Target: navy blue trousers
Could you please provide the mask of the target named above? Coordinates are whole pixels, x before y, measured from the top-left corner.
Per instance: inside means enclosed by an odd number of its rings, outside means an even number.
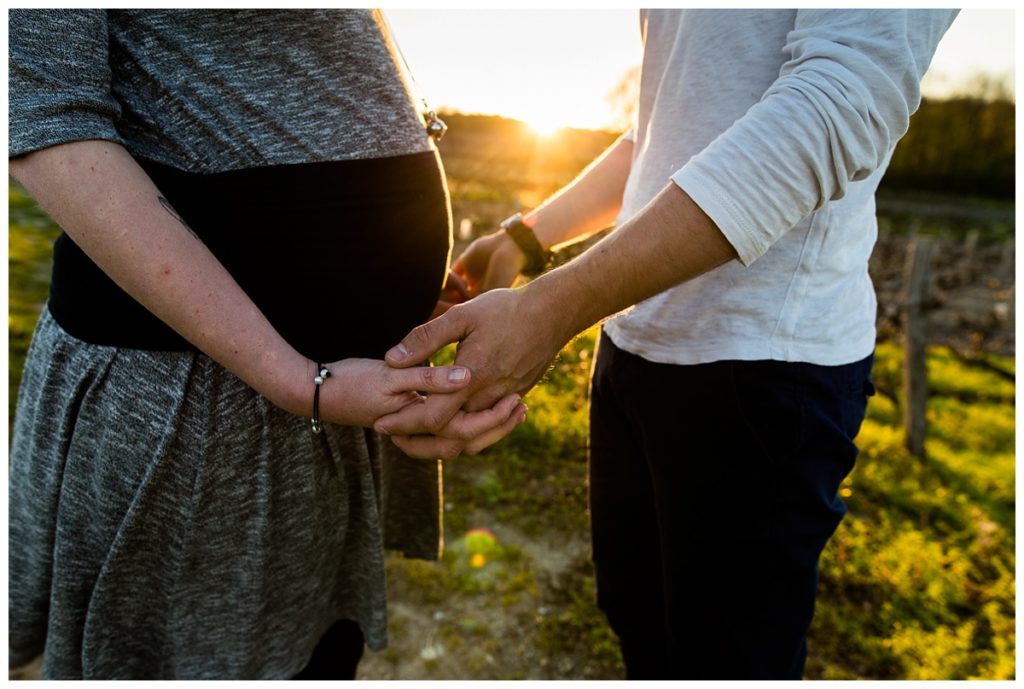
[[[592,380],[589,484],[598,602],[620,640],[628,679],[799,679],[806,659],[806,636],[813,614],[820,554],[846,511],[836,492],[854,464],[857,451],[854,441],[873,390],[870,379],[872,358],[835,367],[772,361],[725,361],[689,366],[656,364],[620,349],[602,332]]]

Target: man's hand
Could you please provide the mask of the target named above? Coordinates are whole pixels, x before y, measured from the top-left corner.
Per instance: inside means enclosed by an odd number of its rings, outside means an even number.
[[[440,316],[453,306],[466,301],[492,289],[503,288],[511,286],[520,272],[525,262],[525,255],[503,230],[474,240],[458,257],[450,270],[448,280],[431,318]]]
[[[550,362],[575,332],[566,332],[564,314],[532,299],[526,290],[497,289],[484,294],[467,303],[453,307],[443,316],[418,327],[386,355],[387,364],[399,368],[415,365],[449,343],[459,342],[456,363],[474,371],[470,385],[454,394],[429,396],[423,404],[412,406],[378,420],[375,429],[396,436],[433,435],[443,438],[451,434],[449,425],[461,408],[470,411],[486,409],[508,394],[524,395],[542,376]]]

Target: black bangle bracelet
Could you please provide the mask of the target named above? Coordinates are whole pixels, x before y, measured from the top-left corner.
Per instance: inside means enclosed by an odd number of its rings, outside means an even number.
[[[328,369],[324,365],[317,363],[318,374],[314,378],[315,388],[313,402],[313,414],[311,424],[311,429],[314,434],[319,434],[323,430],[319,420],[319,404],[320,388],[324,381],[331,375]]]

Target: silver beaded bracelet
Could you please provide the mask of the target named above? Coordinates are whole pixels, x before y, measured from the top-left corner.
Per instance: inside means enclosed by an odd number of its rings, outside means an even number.
[[[311,429],[314,434],[320,434],[322,429],[319,418],[319,403],[320,389],[324,381],[331,375],[329,370],[322,364],[317,364],[318,373],[313,379],[315,387],[313,402],[313,414],[311,422]]]

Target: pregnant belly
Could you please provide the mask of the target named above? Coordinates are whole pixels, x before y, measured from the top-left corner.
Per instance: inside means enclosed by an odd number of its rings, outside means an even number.
[[[323,362],[349,357],[380,357],[412,328],[428,319],[441,289],[451,248],[450,211],[442,169],[435,153],[431,152],[386,158],[281,166],[204,175],[186,173],[144,160],[141,164],[183,219],[215,255],[283,337],[304,356]],[[151,349],[186,349],[190,346],[106,278],[65,236],[55,249],[55,266],[50,305],[55,318],[72,334],[96,343]]]
[[[301,166],[285,166],[276,182],[268,177],[233,185],[220,196],[218,209],[205,213],[195,229],[284,338],[304,355],[322,362],[348,357],[380,357],[412,328],[427,320],[439,295],[450,252],[450,211],[441,169],[433,153],[379,159]]]

